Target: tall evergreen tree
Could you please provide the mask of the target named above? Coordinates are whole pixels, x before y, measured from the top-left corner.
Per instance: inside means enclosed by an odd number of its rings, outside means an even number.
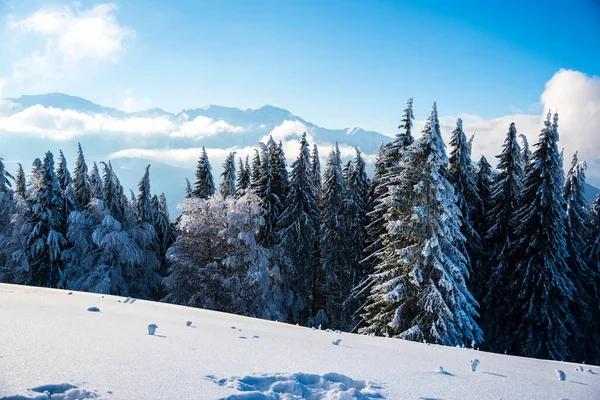
[[[591,269],[586,256],[587,239],[591,236],[591,231],[587,225],[591,217],[588,204],[584,196],[585,188],[585,177],[586,163],[578,161],[577,151],[573,156],[571,166],[566,177],[563,195],[566,202],[566,242],[568,255],[566,261],[571,270],[569,275],[575,287],[573,307],[572,312],[576,323],[578,340],[572,341],[571,359],[582,360],[594,362],[599,355],[597,346],[598,342],[593,328],[592,311],[593,304],[597,298],[594,274]]]
[[[25,174],[22,166],[19,162],[17,169],[17,171],[15,181],[15,193],[24,199],[26,195],[27,186]]]
[[[457,205],[461,213],[461,232],[466,240],[459,246],[462,253],[465,254],[471,275],[468,281],[471,291],[479,300],[486,284],[482,279],[484,275],[481,270],[483,265],[487,260],[483,257],[483,249],[480,234],[475,228],[474,221],[477,210],[482,209],[482,203],[473,173],[471,157],[471,148],[463,131],[462,120],[458,117],[456,127],[452,134],[450,145],[452,149],[449,160],[449,180],[453,184],[457,201]]]
[[[292,169],[287,206],[281,215],[279,223],[280,231],[280,242],[288,251],[293,262],[282,274],[294,292],[292,303],[289,312],[292,321],[306,321],[307,315],[307,307],[311,299],[314,275],[312,270],[316,236],[316,227],[319,216],[319,209],[317,201],[317,196],[311,171],[310,153],[305,132],[300,142],[300,153],[297,159],[292,165]]]
[[[524,173],[522,167],[520,149],[517,140],[517,132],[515,124],[511,123],[507,136],[503,145],[503,150],[499,156],[498,173],[494,180],[487,219],[489,227],[485,240],[489,247],[488,261],[489,270],[481,272],[489,277],[487,288],[488,292],[483,300],[485,313],[482,325],[485,333],[487,348],[501,353],[506,350],[508,345],[507,340],[503,326],[509,317],[509,305],[506,301],[506,288],[511,286],[510,277],[514,274],[516,251],[514,244],[514,232],[517,223],[516,214],[519,208],[523,185]]]
[[[35,171],[32,180],[36,186],[28,201],[31,205],[25,228],[27,234],[25,243],[29,267],[27,283],[37,286],[56,287],[60,277],[61,267],[61,253],[66,243],[64,236],[61,232],[63,225],[62,215],[63,203],[61,194],[62,190],[57,178],[54,168],[54,159],[51,152],[47,152],[42,165],[33,167]]]
[[[3,277],[7,271],[3,271],[8,261],[9,254],[5,253],[5,250],[12,235],[13,227],[11,223],[12,217],[14,210],[14,199],[12,185],[9,179],[13,177],[6,171],[2,158],[0,158],[0,282],[3,282]]]
[[[221,175],[222,180],[220,187],[220,193],[223,197],[227,197],[235,195],[236,191],[236,182],[235,159],[235,152],[230,152],[226,158],[223,165],[223,171]]]
[[[532,152],[531,152],[527,138],[524,134],[520,134],[519,137],[521,140],[521,151],[522,159],[521,161],[524,171],[526,171],[532,160]]]
[[[135,212],[139,223],[148,223],[154,225],[154,218],[155,214],[153,210],[149,171],[151,165],[147,165],[144,173],[138,184],[138,191],[139,191],[135,205]]]
[[[590,328],[595,332],[600,332],[600,243],[600,192],[596,197],[591,208],[591,217],[588,224],[591,232],[588,241],[585,255],[588,260],[591,273],[594,277],[593,284],[588,294],[591,299],[590,308],[593,322]],[[596,348],[600,350],[600,337],[594,336]],[[600,354],[596,353],[595,360],[591,361],[598,365],[600,362]]]
[[[243,163],[242,158],[239,158],[239,166],[237,178],[237,192],[239,196],[243,196],[247,191],[250,187],[251,179],[251,171],[249,165],[249,156],[246,156],[246,164]]]
[[[465,280],[468,275],[466,259],[457,246],[464,238],[460,231],[460,214],[451,183],[445,177],[448,160],[439,130],[437,108],[435,104],[421,138],[410,147],[410,152],[405,155],[405,159],[398,184],[389,186],[388,207],[385,217],[387,226],[382,249],[376,254],[380,261],[372,278],[375,282],[372,288],[369,303],[364,309],[365,326],[359,330],[364,333],[385,334],[406,339],[450,345],[468,345],[482,341],[482,333],[475,321],[477,303],[468,290]]]
[[[344,313],[344,302],[349,295],[352,288],[351,271],[348,264],[347,243],[348,228],[345,223],[344,214],[346,191],[346,185],[342,171],[340,150],[337,143],[330,153],[323,178],[322,192],[323,196],[323,205],[321,217],[320,235],[321,266],[323,270],[324,280],[322,290],[325,295],[326,305],[326,313],[330,322],[334,327],[347,329]]]
[[[90,194],[91,198],[94,198],[104,200],[104,190],[102,178],[99,171],[97,164],[94,162],[90,176]]]
[[[92,197],[92,187],[88,173],[88,168],[84,156],[82,148],[80,143],[78,143],[78,153],[74,171],[73,183],[73,187],[76,203],[79,209],[85,208],[88,204]]]
[[[63,215],[62,219],[65,224],[70,213],[78,209],[74,191],[73,190],[73,181],[70,173],[68,169],[67,161],[61,149],[59,152],[59,161],[57,166],[56,175],[58,181],[62,192],[61,195],[63,206],[62,211]],[[66,226],[63,228],[66,233]]]
[[[201,155],[197,164],[196,173],[196,180],[194,189],[192,193],[194,198],[201,198],[205,199],[211,196],[215,193],[215,187],[212,173],[212,169],[204,146],[203,146]]]
[[[185,190],[185,198],[191,198],[192,196],[192,188],[190,182],[186,177],[185,179],[186,183]]]
[[[567,252],[566,232],[564,212],[566,203],[562,195],[564,180],[561,157],[557,147],[558,135],[557,126],[551,126],[549,112],[534,152],[532,163],[526,177],[522,202],[522,207],[517,214],[517,218],[520,222],[515,232],[516,247],[519,251],[520,256],[514,271],[507,279],[513,286],[503,292],[503,301],[509,303],[501,309],[507,310],[507,317],[505,322],[500,328],[503,332],[502,338],[509,352],[531,357],[562,360],[569,356],[569,338],[574,332],[574,319],[571,311],[575,293],[570,269],[566,262]]]
[[[314,143],[311,158],[311,179],[312,179],[317,197],[320,198],[322,191],[322,178],[320,160],[317,143]]]

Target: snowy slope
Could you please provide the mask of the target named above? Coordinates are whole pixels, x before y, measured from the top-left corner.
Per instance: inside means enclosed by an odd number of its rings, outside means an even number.
[[[583,366],[583,371],[576,371],[580,366],[573,364],[504,356],[467,349],[450,348],[398,340],[321,331],[215,312],[111,296],[10,285],[0,285],[0,399],[49,398],[39,392],[55,393],[54,398],[155,399],[293,399],[311,395],[316,399],[386,398],[391,399],[600,399],[600,367]],[[159,325],[155,336],[147,335],[148,324]],[[470,370],[473,358],[481,361],[475,373]],[[566,381],[559,381],[556,369],[566,372]],[[86,311],[91,307],[98,307],[100,312]],[[445,372],[436,371],[441,366]]]

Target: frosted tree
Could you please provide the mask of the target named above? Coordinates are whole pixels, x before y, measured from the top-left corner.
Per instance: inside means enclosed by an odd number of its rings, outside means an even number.
[[[507,351],[524,356],[562,360],[569,355],[569,341],[573,333],[574,321],[571,309],[575,294],[575,290],[570,269],[566,262],[567,250],[565,219],[564,211],[566,203],[562,195],[564,180],[560,155],[557,145],[558,137],[557,127],[551,125],[549,112],[534,152],[531,166],[526,176],[522,201],[523,206],[516,215],[520,222],[515,232],[515,242],[520,256],[515,269],[504,281],[512,283],[510,287],[504,289],[502,301],[508,304],[501,308],[507,312],[504,322],[499,328],[501,332],[499,343],[504,344]]]
[[[566,203],[566,244],[568,254],[566,261],[571,270],[570,275],[575,288],[573,307],[572,312],[576,322],[578,339],[571,350],[571,359],[593,361],[598,355],[597,340],[593,329],[592,310],[597,298],[595,287],[595,275],[590,267],[586,254],[587,241],[592,233],[587,224],[591,217],[588,204],[584,196],[585,188],[585,177],[586,163],[578,161],[577,151],[573,156],[570,169],[567,174],[563,193]]]
[[[348,266],[351,276],[351,285],[352,289],[356,288],[368,275],[370,271],[367,271],[361,263],[364,257],[364,251],[367,239],[367,232],[370,182],[366,172],[366,164],[359,149],[355,147],[356,155],[353,162],[354,167],[350,177],[346,182],[346,192],[344,214],[347,236],[347,249]],[[345,293],[346,297],[345,303],[346,315],[347,321],[353,323],[350,329],[358,322],[356,312],[361,305],[364,299],[353,296],[349,296],[353,293]]]
[[[280,244],[287,249],[294,264],[282,271],[284,279],[294,293],[289,311],[292,322],[305,321],[307,317],[306,309],[311,299],[314,279],[313,258],[317,234],[316,229],[319,216],[319,210],[317,196],[311,171],[310,154],[306,134],[303,134],[300,144],[300,154],[292,166],[292,170],[287,205],[279,220],[280,236]]]
[[[62,192],[61,194],[63,205],[62,211],[63,215],[62,220],[66,223],[67,220],[70,213],[78,209],[74,191],[72,186],[73,182],[71,175],[68,169],[67,162],[61,149],[59,152],[59,160],[56,171],[56,176]]]
[[[8,278],[4,279],[4,275],[9,271],[4,271],[7,269],[8,259],[10,256],[5,250],[12,235],[13,227],[11,223],[14,210],[14,194],[12,189],[12,185],[9,179],[13,177],[6,171],[2,158],[0,158],[0,282],[8,281]]]
[[[532,152],[531,152],[527,138],[524,134],[520,134],[519,137],[521,140],[521,154],[522,158],[521,161],[523,169],[526,170],[529,166],[531,164],[532,158]]]
[[[154,224],[154,211],[152,205],[152,198],[149,173],[150,165],[147,165],[144,173],[138,184],[138,195],[135,203],[135,207],[138,223],[146,223]]]
[[[251,171],[249,165],[249,156],[246,156],[246,163],[244,164],[241,157],[239,160],[239,165],[237,179],[237,193],[238,197],[240,197],[247,193],[248,189],[250,188],[251,178]]]
[[[23,229],[27,232],[25,245],[29,268],[27,279],[27,283],[35,286],[56,287],[60,277],[61,266],[61,253],[66,243],[64,236],[61,232],[63,224],[62,215],[63,204],[62,191],[54,169],[54,159],[52,153],[47,152],[41,166],[35,166],[31,181],[33,186],[30,199],[31,205],[30,213],[24,225]]]
[[[104,199],[104,192],[103,181],[98,168],[96,162],[94,162],[90,176],[90,194],[91,198]]]
[[[285,156],[281,143],[279,145],[274,142],[272,138],[270,138],[267,144],[270,162],[272,179],[271,188],[273,195],[277,197],[279,204],[279,214],[284,209],[289,187],[289,180]],[[280,217],[278,213],[277,218]]]
[[[22,166],[19,162],[17,169],[17,171],[15,179],[15,193],[24,199],[26,195],[27,186],[25,174]]]
[[[465,239],[460,231],[460,215],[452,185],[445,177],[445,170],[448,160],[440,133],[436,103],[420,139],[411,146],[402,163],[401,176],[396,185],[389,186],[388,207],[386,214],[386,231],[383,241],[383,248],[376,254],[380,261],[372,277],[374,281],[368,303],[364,309],[365,326],[361,327],[360,332],[449,345],[467,345],[483,341],[482,333],[475,321],[477,303],[468,290],[465,280],[468,275],[466,258],[455,244]]]
[[[321,167],[319,153],[317,144],[315,143],[313,146],[311,157],[311,171],[310,175],[314,186],[317,197],[320,198],[322,191],[322,180]]]
[[[591,271],[594,276],[593,284],[588,295],[591,299],[590,307],[592,316],[592,324],[590,328],[595,332],[600,332],[600,244],[600,192],[596,197],[591,208],[591,217],[588,223],[591,234],[588,238],[585,255],[588,260],[589,266]],[[593,338],[596,347],[595,358],[592,362],[596,364],[600,363],[600,338],[595,334]]]
[[[75,199],[79,209],[82,209],[87,206],[92,197],[92,186],[88,172],[88,167],[86,163],[82,148],[80,143],[78,143],[78,152],[75,167],[73,173],[73,188]]]
[[[399,130],[391,144],[386,148],[385,155],[386,160],[385,163],[388,168],[397,163],[403,156],[404,149],[411,145],[414,141],[412,134],[412,130],[414,117],[412,108],[413,106],[413,99],[409,98],[407,102],[407,106],[404,111],[404,115],[398,128]]]
[[[185,193],[185,198],[191,198],[192,196],[192,190],[190,182],[186,177],[185,182],[186,180]]]
[[[343,313],[343,306],[352,288],[351,271],[348,264],[348,228],[344,219],[344,215],[346,192],[346,185],[342,171],[340,150],[337,143],[329,154],[323,178],[322,193],[323,204],[319,236],[321,256],[321,267],[323,271],[324,279],[323,286],[317,290],[322,290],[325,296],[325,303],[326,313],[331,324],[337,328],[346,328]]]
[[[215,187],[212,173],[212,169],[204,146],[203,146],[201,155],[197,164],[196,171],[196,180],[193,192],[192,191],[193,197],[200,198],[207,198],[211,196],[215,193]]]
[[[236,191],[236,180],[235,157],[235,152],[230,152],[226,158],[223,165],[223,171],[221,175],[222,180],[220,186],[220,192],[221,196],[226,197],[235,195]]]
[[[168,249],[174,242],[176,238],[176,232],[170,220],[166,196],[162,192],[160,196],[153,195],[152,200],[152,208],[154,225],[154,229],[156,233],[157,241],[156,239],[157,256],[161,265],[161,266],[158,272],[163,278],[167,273],[167,267],[166,254]]]
[[[488,271],[482,271],[483,275],[488,276],[487,295],[483,298],[485,314],[482,323],[487,343],[487,348],[498,352],[503,352],[507,349],[506,336],[503,327],[508,317],[510,311],[505,308],[510,306],[506,301],[506,288],[510,286],[517,256],[515,252],[514,241],[514,231],[518,222],[516,214],[520,206],[524,175],[521,162],[522,158],[517,140],[517,130],[515,124],[511,123],[501,154],[497,156],[499,160],[498,167],[499,172],[494,179],[490,201],[489,212],[487,218],[489,228],[484,239],[488,245]]]
[[[260,187],[261,175],[261,158],[258,149],[254,149],[254,154],[252,162],[251,173],[251,185],[250,185],[252,193],[256,194],[259,187]],[[264,154],[265,150],[261,149]],[[260,142],[258,146],[261,146]]]
[[[481,210],[482,203],[473,172],[471,156],[471,148],[463,131],[462,120],[458,117],[450,142],[452,149],[449,160],[449,179],[454,187],[458,207],[461,213],[461,232],[466,239],[463,243],[458,245],[467,258],[468,266],[471,275],[468,281],[471,291],[479,299],[481,293],[485,293],[484,287],[487,283],[482,279],[485,275],[482,270],[484,265],[487,260],[484,258],[481,238],[479,233],[475,228],[474,220],[477,210]]]
[[[257,239],[257,233],[262,222],[261,211],[251,194],[239,198],[215,196],[208,199],[188,199],[179,205],[183,210],[178,239],[168,251],[169,269],[169,276],[164,280],[168,294],[165,300],[172,303],[205,308],[256,317],[269,318],[277,312],[265,301],[269,282],[268,262],[269,258],[269,250],[259,245]]]

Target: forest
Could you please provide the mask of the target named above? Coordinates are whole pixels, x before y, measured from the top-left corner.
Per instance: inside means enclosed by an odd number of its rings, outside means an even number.
[[[600,196],[590,205],[584,197],[586,163],[579,161],[576,153],[567,162],[559,150],[558,114],[549,112],[532,147],[512,123],[509,127],[494,169],[485,157],[472,161],[471,144],[458,118],[447,150],[441,135],[436,103],[420,135],[413,131],[412,99],[408,100],[396,137],[380,147],[372,178],[358,147],[354,158],[344,163],[337,144],[329,150],[323,170],[317,146],[310,146],[304,133],[296,159],[288,166],[281,142],[258,143],[252,158],[240,159],[233,152],[226,158],[218,187],[205,149],[198,160],[193,182],[186,182],[186,197],[179,206],[183,213],[172,221],[165,196],[151,193],[149,165],[142,174],[136,193],[124,189],[110,161],[87,164],[81,144],[72,173],[61,150],[56,161],[51,151],[34,161],[28,175],[20,164],[14,175],[7,171],[0,157],[0,282],[84,291],[154,300],[307,326],[555,360],[600,363]]]

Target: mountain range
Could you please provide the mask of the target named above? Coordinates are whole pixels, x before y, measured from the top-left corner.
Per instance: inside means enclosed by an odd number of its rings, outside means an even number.
[[[221,165],[228,151],[236,151],[241,158],[252,154],[253,146],[270,135],[283,142],[289,164],[297,156],[299,136],[304,132],[308,132],[310,144],[317,143],[323,160],[332,145],[338,141],[345,161],[354,156],[354,146],[362,151],[371,172],[376,153],[381,144],[392,140],[389,136],[360,128],[329,129],[318,126],[282,108],[266,105],[258,109],[245,109],[212,105],[200,108],[185,109],[175,114],[158,108],[131,113],[99,105],[83,98],[59,93],[28,95],[0,100],[0,152],[9,170],[14,170],[17,163],[22,163],[26,171],[36,157],[41,158],[49,149],[56,155],[62,148],[72,170],[76,155],[77,143],[81,141],[88,163],[111,159],[125,188],[135,189],[145,166],[151,164],[151,178],[153,193],[165,192],[173,215],[177,215],[176,206],[183,197],[186,177],[193,182],[195,162],[200,153],[202,146],[206,147],[212,164],[216,183],[220,180]],[[588,184],[586,194],[590,202],[600,190]]]

